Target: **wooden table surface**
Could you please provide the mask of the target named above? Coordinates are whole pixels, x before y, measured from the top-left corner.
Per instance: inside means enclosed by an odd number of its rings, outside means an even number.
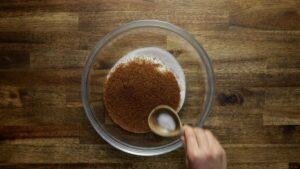
[[[111,147],[100,138],[92,128],[85,116],[80,97],[80,84],[82,69],[88,54],[98,40],[113,29],[129,21],[140,19],[156,19],[168,21],[183,28],[195,36],[203,45],[212,60],[216,77],[217,94],[215,103],[206,125],[216,136],[226,149],[229,167],[239,169],[272,168],[289,169],[300,168],[300,0],[250,0],[182,0],[147,0],[143,1],[127,0],[81,0],[77,1],[63,0],[26,1],[18,0],[0,0],[0,168],[32,168],[36,169],[53,168],[67,169],[138,168],[184,168],[184,154],[182,149],[165,155],[154,157],[138,157],[125,154]]]

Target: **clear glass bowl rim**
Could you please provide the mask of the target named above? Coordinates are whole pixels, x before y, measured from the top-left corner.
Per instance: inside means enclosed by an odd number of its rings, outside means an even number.
[[[124,152],[135,155],[142,156],[151,156],[164,154],[172,151],[177,149],[182,146],[180,139],[178,139],[166,145],[157,147],[149,148],[139,147],[127,144],[118,140],[107,134],[97,122],[96,118],[91,109],[89,105],[89,100],[88,79],[91,66],[98,53],[102,48],[105,44],[115,37],[125,32],[136,28],[151,27],[164,29],[175,33],[187,41],[193,47],[200,57],[206,70],[207,76],[207,87],[206,98],[204,104],[204,109],[197,124],[195,124],[199,127],[203,127],[205,121],[211,110],[212,105],[214,100],[215,90],[215,78],[213,68],[210,60],[206,52],[203,48],[201,44],[191,35],[184,30],[177,26],[167,22],[158,20],[136,20],[122,25],[109,33],[102,38],[96,45],[90,54],[86,63],[83,70],[81,84],[81,95],[84,109],[87,117],[93,127],[100,136],[107,142],[112,146]]]

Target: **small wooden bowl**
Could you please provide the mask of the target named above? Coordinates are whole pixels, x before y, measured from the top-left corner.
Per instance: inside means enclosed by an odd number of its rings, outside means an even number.
[[[182,131],[182,126],[181,121],[177,113],[170,107],[166,105],[161,105],[156,107],[151,111],[151,112],[148,117],[148,124],[151,130],[151,131],[160,136],[165,137],[174,137],[180,135]],[[157,120],[160,113],[166,113],[170,115],[173,119],[176,125],[175,130],[171,131],[166,131],[166,129],[164,129],[158,124],[158,120]]]

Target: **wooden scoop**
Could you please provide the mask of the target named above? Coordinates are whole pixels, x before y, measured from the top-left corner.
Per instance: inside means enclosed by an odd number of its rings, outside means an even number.
[[[162,105],[155,107],[151,112],[148,117],[148,124],[151,130],[156,134],[163,137],[174,137],[180,135],[182,130],[182,126],[181,121],[177,113],[170,107],[166,105]]]

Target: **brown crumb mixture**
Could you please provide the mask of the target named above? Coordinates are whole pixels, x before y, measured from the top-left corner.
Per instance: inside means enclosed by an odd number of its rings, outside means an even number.
[[[143,59],[135,59],[135,60],[120,64],[110,75],[106,81],[104,87],[104,103],[109,115],[115,123],[125,130],[136,133],[145,133],[150,131],[147,121],[148,115],[154,107],[164,104],[169,106],[176,110],[178,108],[180,100],[180,89],[177,81],[173,73],[169,71],[160,71],[158,68],[162,65]]]

